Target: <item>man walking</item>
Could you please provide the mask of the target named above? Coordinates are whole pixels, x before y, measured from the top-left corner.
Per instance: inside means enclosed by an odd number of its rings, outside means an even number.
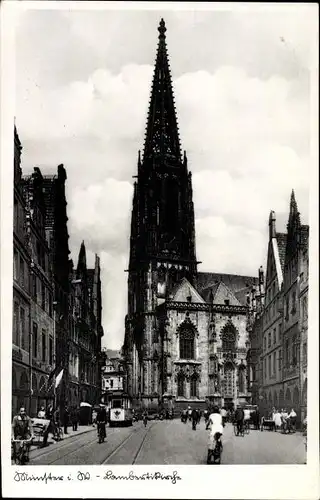
[[[64,430],[64,434],[68,434],[69,416],[69,411],[67,407],[68,406],[65,406],[63,414],[63,420]]]
[[[243,433],[244,412],[240,406],[238,406],[235,412],[235,420],[237,428],[237,436]]]
[[[73,431],[77,431],[79,417],[77,408],[78,407],[74,406],[71,413],[71,417],[72,429]]]

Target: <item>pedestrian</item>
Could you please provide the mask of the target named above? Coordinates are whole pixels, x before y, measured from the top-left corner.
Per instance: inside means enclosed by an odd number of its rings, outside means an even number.
[[[51,421],[53,417],[54,412],[52,404],[51,406],[50,404],[46,411],[46,419]]]
[[[281,428],[281,412],[280,414],[279,410],[275,410],[273,419],[275,427],[275,432],[276,430]]]
[[[69,411],[67,406],[65,406],[63,413],[63,420],[64,430],[64,434],[68,434],[69,416]]]
[[[241,433],[243,433],[244,412],[241,407],[242,406],[238,406],[235,412],[235,420],[237,428],[237,436]]]
[[[79,418],[79,414],[78,410],[76,406],[74,406],[71,413],[71,419],[72,427],[73,431],[77,431]]]
[[[290,424],[292,429],[295,431],[296,427],[296,423],[297,415],[293,408],[292,408],[290,413],[288,417],[290,420]]]
[[[46,414],[44,406],[41,406],[41,407],[38,413],[38,418],[41,419],[45,419]]]
[[[198,413],[196,409],[194,408],[191,413],[192,425],[192,430],[196,430],[196,426],[198,422]]]
[[[188,406],[188,415],[189,421],[191,421],[192,413],[192,411],[190,406]]]
[[[227,412],[225,408],[226,407],[222,407],[220,411],[220,414],[222,418],[222,424],[224,428],[227,420]]]
[[[207,424],[209,418],[209,414],[208,409],[205,409],[204,411],[204,415],[205,425]]]
[[[198,414],[198,423],[200,424],[202,413],[200,409],[197,410]]]

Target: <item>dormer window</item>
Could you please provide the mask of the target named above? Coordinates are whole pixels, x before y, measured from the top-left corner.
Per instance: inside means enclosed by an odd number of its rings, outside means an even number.
[[[230,304],[230,300],[229,299],[225,299],[224,302],[225,305],[229,306]]]

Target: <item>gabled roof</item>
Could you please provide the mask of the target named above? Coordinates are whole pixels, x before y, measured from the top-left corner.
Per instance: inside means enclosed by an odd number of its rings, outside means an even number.
[[[213,287],[209,287],[203,290],[202,295],[208,303],[219,304],[224,304],[228,301],[229,305],[233,306],[237,306],[242,305],[232,290],[225,285],[221,280],[218,284],[213,285]]]
[[[191,303],[203,303],[204,301],[197,291],[186,278],[182,278],[182,280],[175,286],[170,295],[170,301],[181,302],[187,302],[189,297],[191,297]]]
[[[197,281],[197,289],[202,296],[206,295],[208,289],[214,289],[221,281],[228,288],[242,305],[247,305],[246,299],[247,293],[250,290],[254,287],[258,285],[258,277],[237,275],[220,273],[200,272],[199,271]]]

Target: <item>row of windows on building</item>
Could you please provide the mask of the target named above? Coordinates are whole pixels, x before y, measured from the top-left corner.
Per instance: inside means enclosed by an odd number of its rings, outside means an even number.
[[[16,233],[23,238],[25,235],[25,229],[24,231],[25,225],[25,211],[23,206],[18,201],[15,196],[14,203],[14,221],[13,219],[14,227],[14,232]]]
[[[28,265],[24,259],[15,248],[14,250],[13,271],[13,275],[14,279],[18,282],[20,286],[28,292],[30,291],[32,297],[35,302],[42,307],[43,310],[48,313],[50,317],[52,317],[53,311],[53,302],[52,293],[48,289],[44,282],[34,273],[29,273]],[[29,291],[29,284],[31,288]]]
[[[278,352],[278,371],[280,372],[282,368],[282,353],[280,349],[279,351],[273,353],[268,356],[265,357],[263,361],[263,372],[265,381],[268,378],[275,377],[277,373],[277,352]]]
[[[282,350],[278,350],[265,357],[263,361],[264,379],[270,378],[276,376],[277,372],[277,365],[278,367],[278,372],[281,372],[282,368]],[[299,359],[299,344],[295,335],[292,340],[288,339],[285,340],[284,351],[284,367],[288,368],[291,366],[297,366]],[[302,355],[304,362],[306,362],[307,354],[307,344],[305,343],[302,348]],[[278,364],[277,361],[277,351],[278,353]]]
[[[40,358],[43,363],[47,363],[52,367],[54,363],[54,340],[52,335],[48,335],[46,330],[44,329],[41,330],[41,338],[38,329],[38,324],[35,322],[33,322],[32,339],[32,355],[34,359]]]
[[[179,336],[179,353],[180,359],[195,359],[195,335],[194,331],[190,328],[186,327],[181,329]],[[222,350],[227,352],[231,352],[235,351],[236,347],[236,335],[233,329],[228,329],[223,332],[222,338]]]
[[[198,397],[198,378],[196,375],[192,375],[190,378],[189,384],[183,375],[179,376],[178,375],[177,386],[177,396],[180,397],[186,397],[187,393],[187,383],[189,386],[189,394],[191,398],[195,398]]]
[[[13,344],[22,349],[27,351],[29,350],[28,319],[28,310],[21,306],[18,302],[14,301],[13,308]]]
[[[288,321],[291,313],[291,315],[295,315],[297,312],[297,297],[295,289],[291,294],[288,294],[285,298],[285,320]],[[265,323],[268,323],[278,312],[281,305],[281,300],[280,296],[277,302],[276,300],[273,304],[266,307],[265,312]],[[306,298],[302,303],[302,316],[304,320],[307,318],[307,303]]]
[[[264,335],[263,344],[263,348],[265,352],[268,347],[268,349],[277,344],[277,341],[280,341],[281,339],[282,324],[280,323],[278,326],[278,336],[277,333],[277,327],[273,328],[273,332],[271,332],[271,331]]]
[[[33,322],[32,331],[32,355],[34,359],[40,359],[43,363],[47,363],[52,366],[53,365],[54,345],[53,336],[49,335],[49,340],[47,330],[42,329],[41,336],[39,335],[37,323]],[[17,302],[15,300],[13,307],[13,344],[28,352],[29,350],[29,334],[27,310]]]

